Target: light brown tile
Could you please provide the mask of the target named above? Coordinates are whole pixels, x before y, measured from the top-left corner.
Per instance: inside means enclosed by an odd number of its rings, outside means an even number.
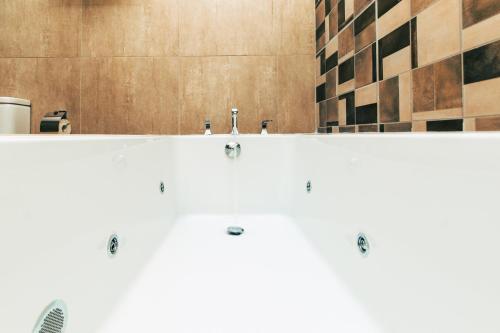
[[[329,38],[331,39],[338,35],[338,8],[336,5],[332,10],[328,16],[329,26]]]
[[[217,17],[216,32],[217,55],[268,55],[275,54],[278,39],[275,33],[273,21],[273,1],[263,0],[217,0]],[[294,35],[299,36],[300,32]]]
[[[372,22],[371,24],[367,26],[364,30],[357,35],[355,37],[355,48],[356,52],[357,52],[366,46],[375,41],[376,37],[376,22]]]
[[[26,99],[33,101],[36,99],[36,72],[37,60],[34,58],[0,58],[0,96],[8,96]]]
[[[0,57],[74,57],[79,55],[80,49],[79,39],[81,22],[81,0],[39,1],[15,1],[2,1],[0,13]]]
[[[126,57],[112,58],[83,58],[82,63],[82,128],[84,133],[125,134],[148,134],[153,133],[153,122],[160,111],[160,105],[156,83],[152,88],[152,84],[155,80],[153,73],[154,63],[153,58],[130,58]]]
[[[470,117],[488,115],[496,115],[500,114],[500,96],[498,92],[500,91],[500,78],[496,78],[494,79],[486,80],[464,85],[464,117]]]
[[[480,131],[499,131],[500,129],[500,116],[495,116],[497,117],[486,117],[476,118],[475,121],[475,130]]]
[[[153,69],[153,80],[152,87],[156,95],[155,100],[159,103],[159,108],[155,109],[156,113],[153,116],[153,134],[179,134],[179,111],[180,101],[179,96],[180,74],[180,59],[175,57],[154,58]]]
[[[231,91],[230,102],[239,108],[239,130],[243,133],[261,133],[261,120],[274,120],[269,125],[268,129],[270,133],[278,133],[277,90],[277,70],[276,57],[272,56],[254,56],[250,57],[230,57],[231,73],[230,87]]]
[[[217,0],[184,0],[179,2],[179,54],[182,56],[205,56],[216,55],[217,51],[217,33]]]
[[[426,121],[418,120],[412,122],[412,132],[426,132]]]
[[[162,1],[156,0],[118,0],[111,2],[104,0],[84,0],[83,8],[82,55],[87,56],[166,56],[178,54],[179,42],[178,2],[174,0],[166,0]]]
[[[81,67],[79,58],[37,58],[35,88],[36,86],[36,101],[33,101],[32,118],[32,132],[38,133],[40,120],[48,112],[59,110],[68,110],[68,118],[71,122],[72,128],[72,133],[80,133],[80,125],[81,121],[80,110],[80,73]]]
[[[460,28],[460,0],[440,0],[423,11],[417,17],[417,39],[418,61],[419,66],[423,66],[432,63],[436,61],[458,53],[461,47]]]
[[[280,133],[309,133],[314,132],[314,102],[315,98],[314,81],[314,68],[311,57],[313,56],[301,55],[295,56],[278,56],[278,63],[278,125]]]
[[[213,133],[230,133],[230,111],[232,106],[231,99],[231,67],[229,57],[187,57],[181,58],[180,101],[180,134],[199,134],[203,133],[203,124],[205,119],[210,119],[212,123],[212,129]]]
[[[402,0],[383,15],[377,19],[377,31],[378,39],[382,38],[399,27],[406,22],[410,21],[410,0]]]

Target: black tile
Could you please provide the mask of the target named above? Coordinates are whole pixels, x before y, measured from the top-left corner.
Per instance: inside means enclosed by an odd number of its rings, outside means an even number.
[[[331,0],[325,0],[325,17],[329,14],[332,8],[331,7]]]
[[[326,73],[327,72],[326,65],[325,54],[325,50],[323,50],[319,55],[318,57],[320,57],[320,74],[322,75]]]
[[[382,80],[383,78],[383,58],[392,54],[410,45],[410,24],[411,23],[407,22],[378,41],[379,45],[379,79]]]
[[[333,131],[332,127],[327,127],[326,129],[326,133],[329,134],[331,134]]]
[[[341,100],[345,99],[346,101],[346,124],[349,125],[355,125],[356,123],[356,118],[355,101],[355,97],[354,92],[352,92],[339,96],[339,100]]]
[[[356,124],[368,124],[377,123],[377,105],[378,104],[375,103],[366,105],[356,107]]]
[[[417,37],[417,17],[416,17],[411,20],[411,55],[412,69],[414,69],[418,67],[418,58]]]
[[[334,68],[334,67],[338,65],[338,52],[336,52],[330,56],[326,61],[326,70],[327,72]]]
[[[320,102],[326,99],[326,84],[324,83],[319,86],[316,87],[316,102]]]
[[[327,134],[327,128],[323,127],[318,127],[317,132],[320,134]]]
[[[383,15],[400,2],[403,0],[377,0],[378,8],[378,16],[379,18]]]
[[[319,40],[325,32],[325,22],[323,21],[320,26],[316,29],[316,40]]]
[[[339,71],[338,75],[339,79],[339,84],[341,84],[350,80],[354,78],[354,57],[350,58],[339,65]]]
[[[476,82],[500,77],[500,41],[499,41],[468,51],[463,54],[464,60],[464,83],[468,84]]]
[[[372,82],[376,82],[377,80],[377,70],[376,66],[377,60],[377,52],[376,43],[373,43],[371,47],[372,47]]]
[[[355,19],[354,26],[354,34],[357,35],[361,32],[368,26],[375,21],[375,2],[367,8],[364,12]]]
[[[463,131],[463,120],[461,119],[456,119],[452,120],[427,121],[426,127],[427,131]]]

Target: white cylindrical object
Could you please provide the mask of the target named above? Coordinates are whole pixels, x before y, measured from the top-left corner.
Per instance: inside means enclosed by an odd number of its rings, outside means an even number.
[[[31,114],[31,102],[27,100],[9,97],[0,97],[0,134],[30,134]]]

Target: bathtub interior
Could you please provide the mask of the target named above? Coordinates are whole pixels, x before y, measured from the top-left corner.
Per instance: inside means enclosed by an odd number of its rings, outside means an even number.
[[[44,307],[55,299],[65,300],[69,311],[67,332],[218,332],[499,332],[500,326],[495,320],[500,303],[500,271],[495,249],[499,230],[495,191],[499,188],[499,135],[368,135],[333,137],[313,136],[239,136],[243,154],[236,161],[226,158],[223,147],[230,137],[143,137],[3,138],[0,142],[2,220],[0,234],[1,277],[0,332],[30,332]],[[360,255],[356,241],[360,231],[367,236],[371,247],[368,256]],[[118,255],[109,257],[106,245],[111,234],[119,235]],[[237,238],[225,234],[228,225],[244,226],[246,232]],[[306,181],[311,180],[312,190],[307,192]],[[159,190],[163,180],[166,192]]]

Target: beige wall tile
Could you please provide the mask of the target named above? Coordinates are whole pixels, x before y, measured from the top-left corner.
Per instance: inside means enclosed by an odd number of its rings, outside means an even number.
[[[119,0],[111,2],[104,0],[83,0],[83,9],[82,55],[87,56],[165,56],[178,54],[179,42],[178,2],[174,0]]]
[[[251,57],[230,57],[231,73],[231,78],[230,87],[231,91],[230,102],[239,109],[239,128],[242,133],[260,133],[261,129],[261,121],[268,119],[273,121],[269,126],[269,132],[274,133],[278,132],[277,87],[277,60],[275,56],[255,56]],[[229,112],[225,116],[230,117]]]
[[[403,72],[407,71],[411,69],[411,50],[410,45],[384,58],[383,59],[383,69],[384,79],[389,78]]]
[[[153,116],[153,134],[179,134],[179,108],[180,100],[179,95],[180,73],[180,59],[175,57],[154,58],[153,69],[153,83],[152,87],[156,96],[155,100],[158,101],[159,107],[153,110],[157,112]]]
[[[217,51],[217,15],[216,17],[217,0],[184,0],[179,2],[179,54],[183,56],[203,56],[216,55]]]
[[[231,68],[229,57],[187,57],[181,59],[180,92],[180,134],[203,134],[203,124],[205,119],[210,119],[212,123],[212,131],[215,133],[229,133],[231,124],[230,111],[232,106],[231,99],[231,82],[230,78]]]
[[[356,107],[370,104],[377,103],[378,98],[377,95],[377,84],[375,83],[370,85],[369,85],[360,89],[357,89],[355,93],[355,105]]]
[[[49,112],[59,109],[64,109],[69,111],[69,118],[72,123],[73,133],[80,133],[80,60],[77,58],[66,58],[62,59],[54,58],[45,58],[35,59],[25,58],[23,59],[0,59],[0,95],[5,96],[19,97],[31,100],[32,106],[31,129],[32,133],[38,133],[40,121],[43,115]]]
[[[460,32],[460,17],[461,9],[459,0],[440,0],[420,13],[417,17],[417,36],[418,62],[419,66],[423,66],[452,55],[458,53],[461,47]]]
[[[314,2],[307,0],[275,0],[275,14],[274,23],[278,25],[275,29],[278,36],[279,44],[278,54],[314,54],[315,50],[315,37],[314,18],[311,14],[314,10]]]
[[[148,134],[153,133],[153,118],[161,111],[156,89],[150,85],[154,82],[153,67],[153,58],[138,58],[120,57],[118,58],[98,58],[84,59],[82,67],[82,116],[84,133],[129,134]]]
[[[277,38],[274,27],[273,20],[275,19],[273,11],[273,1],[263,0],[217,0],[216,19],[217,51],[217,55],[268,55],[276,53]]]
[[[413,113],[413,120],[429,120],[450,119],[454,119],[462,117],[462,108],[454,108],[450,109],[441,110],[433,111],[429,111],[417,112]]]
[[[411,72],[407,72],[399,75],[399,122],[406,122],[412,120],[411,101]]]
[[[81,16],[81,0],[62,0],[58,1],[42,0],[9,1],[5,0],[0,2],[1,7],[0,14],[0,57],[74,57],[79,55]]]
[[[311,56],[307,55],[298,55],[294,56],[278,56],[278,125],[280,133],[310,133],[315,131],[315,126],[314,103],[315,99],[314,80],[314,68],[311,64]]]
[[[500,97],[499,93],[500,89],[500,78],[492,79],[464,85],[464,117],[468,117],[488,115],[496,115],[500,114]]]

